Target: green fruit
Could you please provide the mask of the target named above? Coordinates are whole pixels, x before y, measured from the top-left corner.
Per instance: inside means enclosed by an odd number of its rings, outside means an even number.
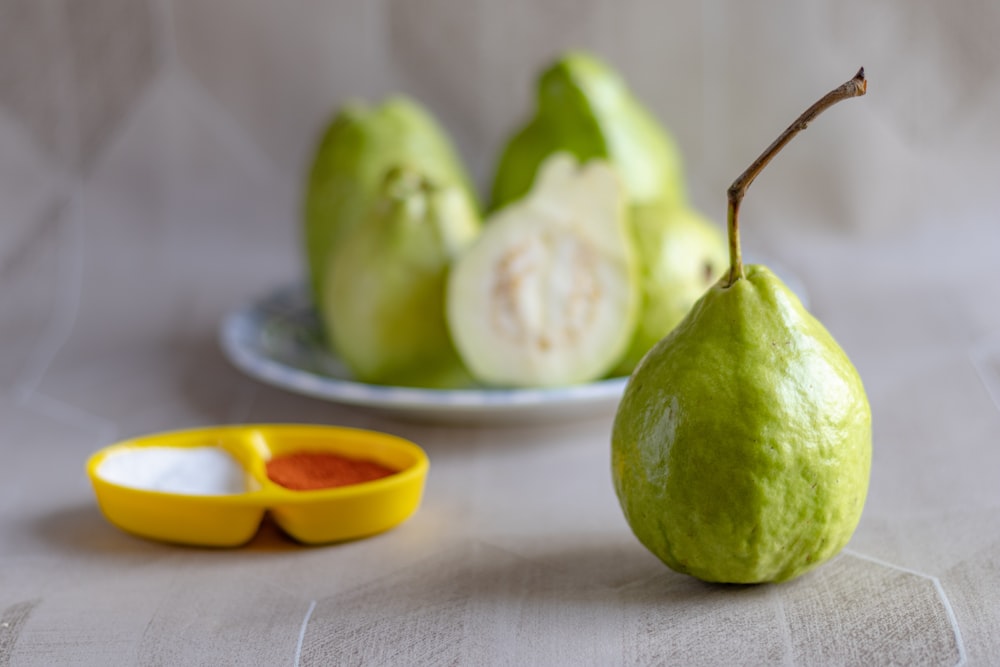
[[[309,175],[304,207],[305,228],[304,232],[310,282],[316,304],[323,302],[324,277],[332,248],[364,219],[389,169],[402,164],[409,165],[437,184],[458,186],[472,208],[476,208],[475,197],[467,175],[448,138],[430,114],[417,103],[404,97],[395,97],[373,108],[361,103],[350,103],[342,108],[328,127],[316,151]]]
[[[642,275],[642,306],[638,326],[628,351],[614,371],[619,375],[629,374],[645,353],[680,322],[698,298],[720,277],[727,267],[727,250],[723,234],[696,211],[688,207],[665,207],[661,205],[633,206],[631,219]]]
[[[398,168],[390,171],[364,222],[346,235],[332,251],[320,312],[335,349],[357,379],[370,383],[441,388],[466,385],[471,381],[453,348],[444,318],[445,279],[451,262],[479,233],[480,221],[467,196],[454,186],[439,187],[412,168]]]
[[[614,170],[604,161],[594,160],[580,167],[567,153],[556,153],[542,165],[536,185],[526,197],[494,214],[484,225],[482,236],[459,258],[448,280],[447,319],[461,357],[476,379],[490,385],[529,387],[561,386],[590,381],[605,375],[624,353],[634,330],[639,302],[637,266],[627,228],[624,191]]]
[[[649,351],[632,374],[616,414],[612,435],[612,477],[625,517],[639,540],[672,569],[709,581],[735,583],[782,581],[796,577],[832,557],[848,542],[860,518],[867,493],[871,460],[871,411],[861,380],[844,351],[790,290],[764,266],[743,267],[740,250],[738,216],[741,201],[752,180],[786,142],[831,104],[866,92],[863,69],[856,77],[820,100],[789,127],[729,189],[730,272],[701,297],[681,323]]]
[[[625,516],[639,540],[673,569],[710,581],[741,583],[786,580],[832,557],[847,543],[860,518],[866,494],[871,456],[870,412],[861,381],[849,360],[823,326],[805,310],[794,294],[764,267],[750,266],[745,277],[727,288],[724,280],[709,290],[675,331],[653,348],[633,374],[615,417],[612,442],[614,482]]]
[[[622,78],[611,68],[593,56],[584,53],[572,52],[565,55],[543,72],[538,83],[536,112],[530,122],[513,136],[502,154],[492,190],[492,207],[498,208],[520,198],[530,190],[540,164],[555,151],[565,151],[575,155],[581,162],[596,158],[606,159],[613,163],[624,183],[630,203],[645,203],[657,201],[672,205],[683,203],[684,194],[680,153],[670,135],[630,92]]]

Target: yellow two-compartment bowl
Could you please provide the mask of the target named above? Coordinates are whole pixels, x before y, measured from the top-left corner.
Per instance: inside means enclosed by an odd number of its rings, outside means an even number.
[[[276,523],[289,535],[302,543],[326,543],[361,538],[390,529],[413,515],[421,500],[429,464],[423,449],[408,440],[380,432],[341,427],[304,425],[250,425],[214,427],[156,434],[123,441],[100,450],[90,457],[86,465],[101,511],[111,523],[128,532],[146,538],[184,544],[221,547],[238,546],[254,537],[266,511],[270,511]],[[228,452],[245,470],[247,482],[244,492],[222,495],[199,495],[148,490],[106,480],[100,472],[103,461],[141,446],[186,448],[216,446]],[[332,453],[351,458],[371,460],[398,472],[370,482],[319,490],[299,491],[279,486],[267,477],[266,464],[273,456],[302,451]]]

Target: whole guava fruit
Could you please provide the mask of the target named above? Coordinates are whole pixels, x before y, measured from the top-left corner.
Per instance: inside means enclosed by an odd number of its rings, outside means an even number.
[[[472,382],[453,346],[445,319],[445,284],[452,261],[479,235],[480,219],[467,198],[456,185],[439,186],[413,167],[399,167],[389,171],[365,221],[346,234],[331,251],[330,268],[326,273],[322,300],[318,307],[334,349],[359,381],[377,384],[439,388],[463,387]]]
[[[407,97],[395,96],[374,107],[361,102],[350,102],[340,109],[325,131],[312,159],[304,200],[304,239],[310,287],[316,304],[324,302],[325,274],[332,256],[331,249],[364,220],[389,170],[406,164],[440,186],[456,185],[471,208],[477,209],[476,199],[471,182],[449,138],[429,112],[417,102]]]
[[[615,417],[612,439],[612,477],[626,520],[640,541],[671,568],[707,581],[731,583],[754,583],[792,579],[828,560],[846,545],[860,519],[867,492],[871,461],[871,411],[860,377],[841,347],[778,278],[763,266],[747,266],[745,275],[729,285],[724,277],[697,302],[683,321],[645,356],[631,376]]]
[[[724,235],[696,210],[688,206],[667,206],[652,204],[630,207],[630,222],[640,265],[642,302],[638,324],[629,349],[614,371],[615,375],[628,375],[647,351],[675,327],[707,289],[712,286],[728,267],[728,253]]]

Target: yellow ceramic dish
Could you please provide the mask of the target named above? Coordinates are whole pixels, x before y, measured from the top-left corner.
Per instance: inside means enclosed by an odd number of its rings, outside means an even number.
[[[289,535],[302,543],[327,543],[364,537],[390,529],[410,517],[419,506],[429,465],[425,452],[412,442],[385,433],[340,427],[301,425],[252,425],[215,427],[157,434],[124,441],[96,452],[86,464],[102,512],[111,523],[128,532],[150,539],[202,546],[229,547],[244,544],[254,536],[266,511],[270,511],[276,523]],[[149,490],[125,486],[100,477],[99,468],[106,459],[129,449],[154,446],[179,448],[217,446],[231,454],[245,469],[247,476],[246,492],[226,495],[192,495]],[[398,472],[378,480],[321,490],[299,491],[287,489],[267,479],[266,462],[276,455],[299,451],[331,452],[346,457],[372,460]]]

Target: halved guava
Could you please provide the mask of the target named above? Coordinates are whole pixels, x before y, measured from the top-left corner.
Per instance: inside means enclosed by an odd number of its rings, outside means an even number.
[[[628,231],[625,190],[614,169],[604,160],[594,160],[582,165],[566,153],[556,153],[542,164],[536,184],[526,197],[496,212],[484,225],[484,232],[460,257],[449,275],[446,306],[449,327],[458,352],[475,379],[490,385],[525,387],[549,387],[587,382],[604,376],[622,358],[634,331],[640,302],[637,263]]]
[[[672,206],[682,204],[686,199],[680,150],[669,132],[632,92],[624,78],[609,65],[590,53],[571,50],[561,56],[540,74],[536,89],[536,107],[533,117],[512,135],[502,152],[493,181],[491,207],[495,209],[521,198],[530,190],[540,166],[547,157],[560,150],[570,153],[580,160],[605,159],[614,164],[621,178],[630,204],[659,203]]]

